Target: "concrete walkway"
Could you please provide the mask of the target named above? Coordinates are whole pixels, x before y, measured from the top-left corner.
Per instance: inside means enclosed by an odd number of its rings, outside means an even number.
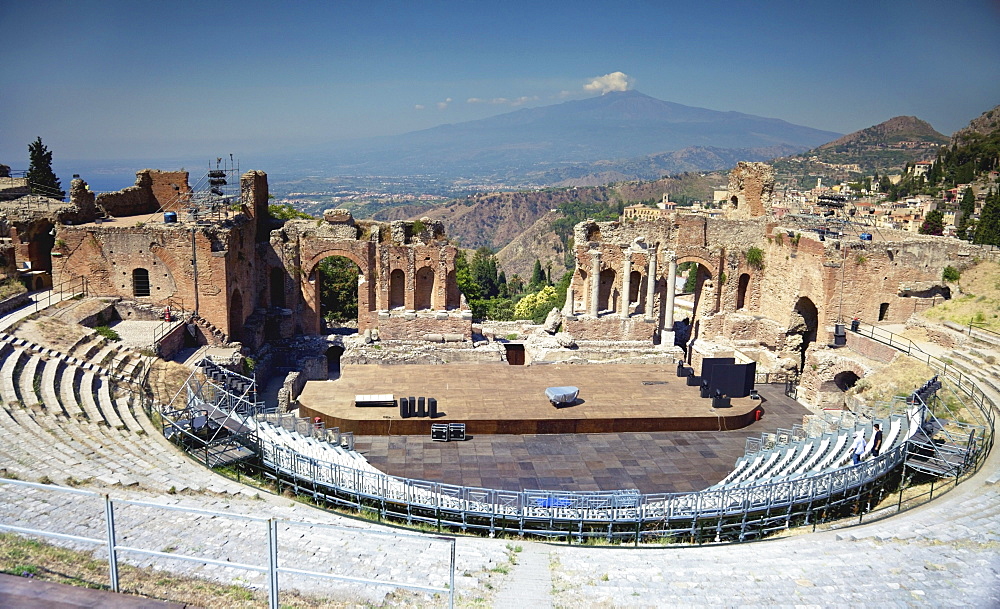
[[[552,583],[550,567],[550,551],[547,545],[535,543],[517,543],[522,551],[515,553],[516,564],[509,578],[498,593],[493,605],[496,609],[543,609],[552,607],[551,593]]]

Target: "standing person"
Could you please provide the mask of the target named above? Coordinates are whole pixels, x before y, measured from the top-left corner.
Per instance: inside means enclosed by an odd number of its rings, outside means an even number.
[[[856,465],[860,463],[861,457],[864,453],[866,444],[865,443],[864,430],[856,430],[854,442],[851,447],[851,452],[853,464]]]
[[[883,436],[880,426],[880,424],[876,423],[874,425],[874,431],[873,444],[870,452],[873,457],[877,457],[880,453],[881,448],[882,444]]]

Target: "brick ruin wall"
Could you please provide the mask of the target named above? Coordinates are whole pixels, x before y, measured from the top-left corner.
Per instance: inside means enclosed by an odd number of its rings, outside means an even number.
[[[103,193],[96,196],[96,203],[112,216],[121,217],[155,213],[159,211],[181,211],[190,201],[191,188],[188,181],[189,175],[187,171],[165,171],[146,169],[137,172],[135,185],[116,192]]]

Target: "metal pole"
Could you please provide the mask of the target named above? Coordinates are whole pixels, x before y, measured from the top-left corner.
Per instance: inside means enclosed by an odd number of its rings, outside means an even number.
[[[116,533],[115,532],[113,503],[110,497],[104,494],[105,504],[106,528],[109,559],[109,569],[110,583],[111,587],[114,592],[120,592],[118,572],[117,558],[115,546]]]
[[[449,609],[454,609],[455,591],[456,552],[457,540],[456,538],[451,538],[450,561],[450,572],[449,595]]]
[[[279,604],[278,571],[278,552],[277,529],[277,521],[273,518],[268,519],[269,570],[269,609],[280,609]]]

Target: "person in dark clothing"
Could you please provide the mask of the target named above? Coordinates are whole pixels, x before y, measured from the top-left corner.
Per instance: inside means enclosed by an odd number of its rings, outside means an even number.
[[[883,436],[880,426],[877,422],[874,426],[874,432],[873,443],[871,451],[871,455],[876,458],[880,453],[881,448],[882,444]]]

